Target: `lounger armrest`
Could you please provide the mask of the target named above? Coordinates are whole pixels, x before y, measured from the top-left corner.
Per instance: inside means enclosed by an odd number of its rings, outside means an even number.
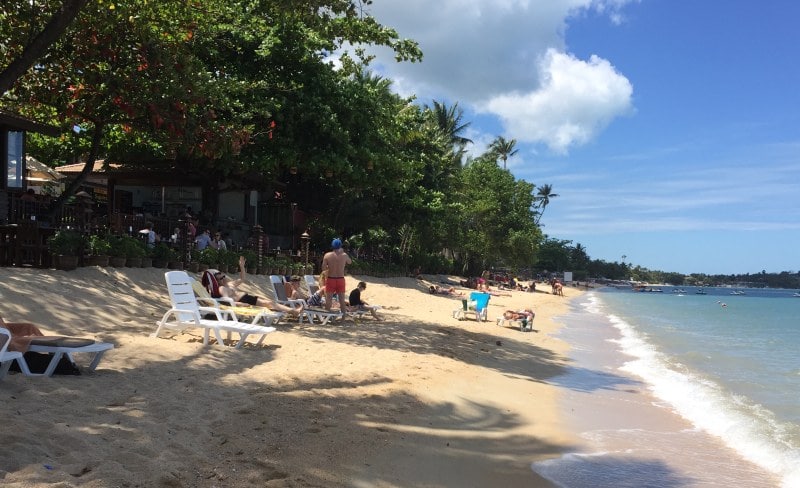
[[[215,314],[217,320],[224,320],[221,313],[219,308],[217,307],[199,306],[198,308],[201,313],[211,313]],[[226,311],[226,313],[230,313],[234,317],[233,320],[236,320],[233,311]],[[198,317],[199,319],[199,314]]]
[[[187,322],[186,320],[182,320],[180,316],[185,316],[187,315],[192,316],[192,320],[199,326],[201,318],[199,314],[196,311],[176,308],[172,308],[167,310],[163,316],[161,322],[165,323],[169,322],[169,318],[174,315],[177,322]]]

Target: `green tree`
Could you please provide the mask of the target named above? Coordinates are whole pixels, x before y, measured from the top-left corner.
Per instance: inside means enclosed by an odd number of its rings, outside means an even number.
[[[526,266],[533,262],[541,236],[539,229],[533,224],[533,185],[522,180],[517,180],[508,172],[500,169],[490,157],[478,158],[465,168],[462,174],[461,194],[460,199],[462,207],[459,217],[466,234],[462,245],[467,257],[467,262],[473,270],[511,259],[514,261],[504,263],[515,266]]]
[[[60,37],[87,2],[87,0],[65,0],[57,10],[53,12],[49,20],[41,30],[32,35],[40,23],[35,17],[41,18],[49,14],[47,3],[43,6],[30,1],[6,0],[0,7],[0,55],[2,59],[11,60],[0,72],[0,96],[9,90],[18,79],[40,59],[48,48]]]
[[[85,171],[90,170],[96,157],[109,157],[132,164],[158,164],[171,159],[174,169],[205,175],[212,185],[231,175],[264,174],[274,176],[281,164],[316,163],[316,171],[346,171],[353,144],[331,103],[340,104],[346,92],[340,85],[351,75],[336,71],[323,57],[347,42],[355,44],[378,43],[396,49],[398,58],[416,60],[421,55],[413,42],[400,39],[396,32],[361,14],[355,2],[341,0],[292,2],[210,0],[201,4],[163,1],[123,0],[112,3],[87,5],[71,29],[70,41],[57,42],[33,72],[29,72],[7,101],[29,112],[58,118],[64,126],[81,126],[80,136],[61,141],[64,151],[87,153]]]

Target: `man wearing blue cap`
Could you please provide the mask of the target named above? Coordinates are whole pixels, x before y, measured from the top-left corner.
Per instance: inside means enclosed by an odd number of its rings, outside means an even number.
[[[327,252],[323,257],[322,266],[322,270],[327,272],[327,279],[325,285],[326,302],[325,306],[327,310],[331,310],[333,293],[337,295],[341,311],[343,318],[346,314],[346,303],[345,295],[346,291],[345,274],[345,266],[352,263],[352,261],[342,248],[342,241],[338,238],[334,238],[331,244],[332,251]]]

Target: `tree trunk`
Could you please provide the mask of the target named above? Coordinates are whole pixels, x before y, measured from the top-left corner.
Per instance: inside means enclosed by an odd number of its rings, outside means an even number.
[[[60,210],[67,199],[72,196],[92,171],[99,152],[100,147],[103,137],[104,125],[96,123],[92,140],[91,148],[84,167],[76,178],[69,184],[58,198],[53,201],[49,209],[48,214],[49,220],[52,222]]]

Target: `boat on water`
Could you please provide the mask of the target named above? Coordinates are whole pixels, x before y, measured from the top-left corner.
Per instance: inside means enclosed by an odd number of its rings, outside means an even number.
[[[702,295],[706,295],[707,293],[704,289],[700,288],[694,293],[697,294]]]
[[[745,295],[746,293],[742,290],[735,290],[731,292],[730,295]]]
[[[685,290],[681,289],[675,289],[674,288],[673,293],[685,294],[686,292]]]
[[[656,288],[641,286],[637,286],[639,287],[634,287],[633,290],[637,292],[657,293],[661,293],[664,291],[660,288]]]
[[[797,292],[792,295],[794,297],[800,297],[800,292]]]

